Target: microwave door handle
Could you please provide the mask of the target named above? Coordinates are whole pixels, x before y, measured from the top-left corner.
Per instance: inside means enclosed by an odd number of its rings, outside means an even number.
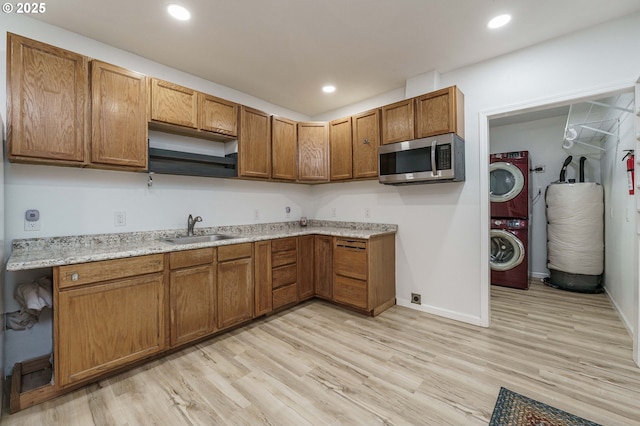
[[[437,140],[433,140],[431,146],[431,158],[432,176],[435,177],[438,175],[436,167],[436,152]]]

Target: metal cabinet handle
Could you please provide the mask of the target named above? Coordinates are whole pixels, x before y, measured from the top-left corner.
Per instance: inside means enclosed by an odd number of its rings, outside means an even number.
[[[74,282],[79,280],[79,274],[77,273],[72,273],[71,276],[71,281],[75,281]]]
[[[436,161],[436,152],[437,140],[433,140],[431,146],[431,158],[432,172],[432,176],[437,176]]]

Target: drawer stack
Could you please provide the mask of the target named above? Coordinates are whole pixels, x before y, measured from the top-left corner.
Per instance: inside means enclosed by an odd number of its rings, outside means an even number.
[[[278,239],[271,242],[272,285],[272,290],[273,310],[278,308],[298,301],[297,280],[297,237]]]

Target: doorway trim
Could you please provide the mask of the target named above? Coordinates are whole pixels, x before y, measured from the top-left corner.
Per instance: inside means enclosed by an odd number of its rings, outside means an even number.
[[[577,102],[596,99],[621,92],[633,91],[637,81],[620,82],[575,92],[564,93],[549,97],[483,110],[478,113],[479,139],[479,151],[480,159],[479,163],[480,215],[481,234],[480,239],[481,278],[480,311],[481,316],[480,322],[483,327],[490,327],[491,319],[490,292],[490,269],[489,265],[490,253],[490,225],[489,172],[489,119],[498,118],[550,108],[564,106]],[[638,297],[635,301],[636,318],[632,319],[637,326],[633,333],[633,359],[640,368],[640,280],[636,273],[636,285],[638,289]],[[636,258],[636,263],[633,267],[637,272],[640,266]],[[636,240],[640,242],[637,236]]]

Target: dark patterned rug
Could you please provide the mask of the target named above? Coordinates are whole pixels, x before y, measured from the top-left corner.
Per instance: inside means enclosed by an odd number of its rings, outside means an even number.
[[[489,426],[602,426],[595,423],[550,406],[501,387],[493,412]]]

